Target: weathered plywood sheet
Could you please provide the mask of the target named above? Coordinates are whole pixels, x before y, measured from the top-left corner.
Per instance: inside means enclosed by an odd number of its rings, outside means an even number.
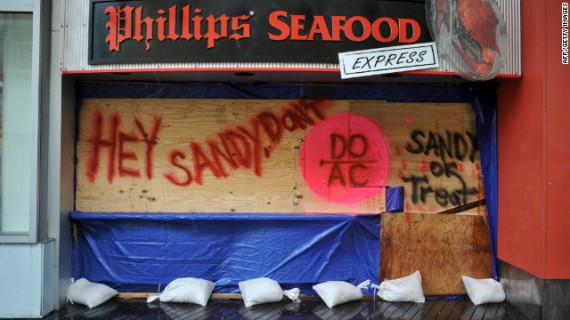
[[[478,149],[475,141],[474,116],[469,105],[462,104],[389,103],[376,101],[324,101],[148,99],[85,99],[80,110],[76,176],[77,180],[76,209],[82,211],[109,212],[283,212],[376,213],[385,211],[384,186],[405,186],[405,212],[437,212],[483,199]],[[482,213],[480,207],[468,213]]]
[[[388,180],[389,185],[405,185],[405,212],[430,213],[443,211],[447,209],[468,204],[484,198],[478,145],[476,141],[475,116],[468,104],[449,104],[427,103],[418,104],[402,103],[385,103],[380,106],[372,101],[352,102],[350,112],[374,119],[382,129],[390,147],[390,174]],[[478,207],[464,213],[484,213],[485,208]]]
[[[299,178],[294,151],[304,134],[301,130],[283,136],[276,152],[271,151],[272,143],[266,136],[263,141],[255,138],[259,125],[253,126],[252,121],[268,105],[278,104],[282,109],[288,106],[287,100],[278,102],[201,100],[86,100],[80,114],[80,135],[77,147],[78,160],[77,175],[77,209],[84,211],[182,212],[251,212],[255,211],[282,212],[298,212],[295,194],[302,191],[302,182]],[[120,136],[114,139],[114,155],[110,163],[110,147],[100,146],[97,171],[89,165],[94,156],[95,140],[109,140],[113,136]],[[123,157],[121,161],[120,135],[131,135],[136,141],[123,143]],[[141,126],[150,138],[152,130],[157,130],[155,142],[146,143]],[[120,119],[118,133],[112,134],[112,117]],[[97,126],[102,127],[103,134],[97,134]],[[227,149],[226,145],[232,154],[229,162]],[[272,153],[268,157],[264,155],[265,149]],[[98,116],[102,124],[96,125]]]
[[[483,216],[457,215],[398,213],[400,214],[383,214],[381,225],[381,279],[393,279],[407,275],[417,270],[421,271],[424,294],[433,295],[466,294],[461,284],[461,274],[477,278],[487,278],[492,277],[491,247],[488,226]]]

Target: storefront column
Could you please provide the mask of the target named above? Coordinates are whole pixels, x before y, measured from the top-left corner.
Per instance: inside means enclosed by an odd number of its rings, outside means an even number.
[[[567,133],[570,110],[568,106],[568,80],[570,76],[570,65],[562,63],[562,1],[544,1],[522,0],[521,5],[522,63],[523,79],[508,81],[500,85],[498,94],[499,200],[498,257],[506,263],[503,269],[503,280],[507,289],[507,299],[530,312],[528,316],[534,319],[540,316],[544,319],[568,319],[570,315],[570,232],[570,212],[566,203],[567,191],[570,187],[570,146]],[[559,318],[552,316],[556,311]]]

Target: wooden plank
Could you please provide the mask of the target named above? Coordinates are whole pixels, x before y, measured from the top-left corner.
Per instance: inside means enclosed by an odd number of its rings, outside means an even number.
[[[186,317],[190,317],[195,314],[201,311],[204,307],[199,305],[191,304],[167,303],[160,303],[160,305],[157,305],[158,309],[162,311],[164,314],[173,319],[183,318]]]
[[[374,120],[383,131],[390,146],[390,168],[389,185],[405,185],[405,212],[428,213],[436,213],[453,207],[449,195],[455,194],[465,186],[473,195],[460,202],[464,204],[485,198],[481,181],[481,171],[478,147],[476,142],[475,115],[468,104],[410,103],[379,103],[372,101],[357,101],[351,103],[351,113],[358,114]],[[480,207],[465,212],[465,214],[483,214],[487,208]],[[457,170],[446,171],[451,177],[439,170],[446,165]],[[434,193],[428,192],[422,198],[421,187],[432,189]],[[414,176],[418,180],[415,193],[411,180]],[[436,201],[435,192],[441,194],[440,201]],[[424,177],[428,182],[418,182]]]
[[[402,319],[408,320],[414,318],[416,314],[420,313],[424,306],[424,304],[418,303],[417,303],[407,310],[401,318]]]
[[[312,313],[320,319],[322,319],[324,314],[328,313],[330,309],[330,308],[323,303],[316,306],[312,309]]]
[[[215,211],[219,212],[250,211],[295,212],[291,199],[295,182],[290,177],[300,175],[290,170],[299,171],[292,156],[293,146],[299,144],[297,135],[284,133],[276,152],[268,158],[253,152],[253,139],[235,140],[249,156],[246,165],[251,169],[234,170],[221,158],[223,169],[215,164],[207,140],[211,141],[224,152],[224,142],[218,135],[227,129],[243,138],[245,134],[239,127],[253,132],[252,117],[272,106],[278,116],[288,105],[289,101],[235,101],[161,99],[157,100],[113,100],[85,100],[80,113],[81,129],[77,147],[78,161],[78,211],[125,211],[138,212]],[[108,151],[101,147],[98,171],[93,183],[89,179],[89,160],[93,157],[94,137],[108,141],[112,137],[111,120],[114,116],[120,118],[119,132],[136,138],[142,142],[123,140],[124,152],[129,153],[123,162],[124,167],[138,173],[138,177],[128,175],[121,177],[118,154],[115,158],[113,169],[116,174],[111,184],[109,180]],[[144,139],[142,127],[148,135],[155,126],[159,128],[151,157],[146,154],[149,146]],[[163,174],[169,175],[183,182],[188,177],[181,167],[185,167],[192,175],[192,183],[186,187],[173,184]],[[204,155],[198,164],[206,167],[197,175],[193,155]],[[180,152],[179,166],[174,166],[169,156],[175,151]],[[101,115],[103,132],[98,136],[96,123],[98,111]],[[256,179],[254,160],[258,162],[263,179]],[[148,178],[147,159],[152,159],[152,178]],[[191,142],[197,142],[202,152],[192,152]],[[226,179],[215,177],[214,172],[221,175],[225,172],[230,176]],[[271,142],[265,138],[263,147],[271,148]],[[101,202],[101,198],[107,198],[107,205]],[[271,194],[259,191],[274,190]],[[263,152],[260,145],[255,151]],[[161,118],[158,126],[156,118]],[[136,118],[141,125],[137,127]],[[118,138],[113,141],[119,144]]]
[[[324,305],[323,301],[310,300],[306,300],[301,303],[297,303],[289,304],[282,312],[282,316],[278,319],[319,319],[314,315],[313,311],[317,305]]]
[[[411,319],[413,320],[421,320],[425,318],[425,317],[431,310],[436,304],[436,300],[433,300],[425,302],[419,312]]]
[[[380,301],[368,301],[366,302],[365,303],[366,307],[359,312],[354,318],[355,319],[360,319],[358,320],[365,319],[369,319],[371,316],[373,314],[383,306],[386,302]]]
[[[473,320],[482,320],[489,306],[488,304],[484,304],[476,306],[475,310],[471,318]]]
[[[384,301],[378,301],[372,304],[374,308],[371,313],[367,316],[367,318],[374,319],[381,319],[383,315],[384,312],[392,306],[392,303]]]
[[[384,186],[405,186],[406,211],[436,213],[464,203],[481,200],[483,196],[479,155],[473,138],[475,134],[474,115],[468,104],[392,103],[369,101],[211,100],[180,99],[85,99],[80,110],[79,123],[76,205],[77,211],[96,212],[278,212],[376,213],[385,211]],[[484,208],[479,207],[467,213],[484,213]],[[419,184],[429,193],[418,195]],[[458,191],[468,191],[465,197],[458,197]],[[412,176],[420,180],[412,183]]]
[[[298,303],[284,301],[277,303],[253,306],[256,308],[245,308],[241,301],[228,299],[217,299],[210,302],[207,307],[190,304],[167,303],[153,304],[147,304],[145,299],[134,298],[130,299],[114,298],[102,305],[92,309],[75,305],[67,305],[51,314],[45,319],[93,319],[98,318],[117,319],[229,319],[267,320],[274,319],[292,320],[303,319],[335,320],[370,319],[434,319],[438,320],[473,319],[500,319],[507,318],[528,320],[509,304],[495,304],[476,306],[464,300],[430,300],[426,304],[359,301],[340,305],[330,310],[322,301],[305,301]]]
[[[362,312],[368,307],[368,303],[364,302],[360,301],[362,302],[355,303],[355,304],[345,315],[344,313],[343,317],[339,319],[345,319],[349,320],[354,319]]]
[[[503,303],[498,305],[500,306],[499,307],[495,316],[495,319],[499,320],[506,319],[505,304]]]
[[[438,316],[445,306],[448,300],[440,299],[439,300],[435,300],[435,304],[427,314],[424,315],[422,319],[427,320],[433,320],[437,319]]]
[[[278,319],[282,317],[283,313],[283,311],[289,308],[294,308],[295,306],[294,305],[300,303],[296,303],[291,301],[283,301],[279,307],[274,312],[270,313],[267,314],[262,317],[257,319],[258,320],[267,320]]]
[[[517,319],[518,320],[521,315],[522,317],[522,314],[518,313],[520,312],[511,306],[507,306],[509,307],[505,307],[505,318],[509,320],[513,320]]]
[[[86,311],[86,310],[90,310],[85,306],[77,304],[71,304],[67,303],[69,304],[64,305],[60,311],[57,311],[53,314],[57,314],[61,311],[65,312],[65,315],[71,317]],[[113,302],[114,299],[111,299],[110,302]],[[50,320],[52,317],[50,313],[50,315]]]
[[[103,318],[113,319],[114,318],[141,318],[140,308],[144,303],[145,305],[145,301],[141,299],[123,299],[117,298],[106,302],[112,304],[117,307],[115,308],[112,313],[108,314]],[[142,314],[146,314],[143,311]],[[100,306],[96,308],[103,307]],[[101,318],[100,316],[96,318]],[[85,315],[81,315],[82,317]]]
[[[470,302],[468,302],[463,312],[461,313],[460,320],[470,320],[475,311],[477,307],[478,306],[476,306]]]
[[[189,306],[185,304],[167,304],[165,303],[161,305],[157,304],[149,304],[148,307],[149,310],[154,310],[158,312],[161,314],[168,316],[169,318],[176,319],[177,316],[183,314],[187,312],[188,307],[190,307],[191,308],[195,306],[191,305]]]
[[[388,319],[389,319],[394,312],[398,309],[401,303],[397,303],[391,302],[388,308],[382,313],[382,317]]]
[[[381,221],[381,279],[393,279],[407,275],[417,270],[421,271],[423,288],[425,295],[438,295],[465,294],[461,281],[461,275],[466,275],[478,278],[487,278],[492,276],[490,235],[484,217],[459,215],[407,214],[383,214]]]
[[[331,318],[335,315],[335,309],[333,308],[328,308],[327,310],[323,311],[319,310],[318,312],[315,312],[315,315],[317,315],[319,319],[323,320],[327,320]]]
[[[196,305],[191,306],[193,307],[180,308],[184,311],[176,314],[176,317],[180,319],[204,319],[208,318],[217,310],[216,306],[216,302],[212,302],[206,306]]]
[[[190,312],[179,317],[183,319],[220,319],[236,317],[244,306],[241,302],[237,300],[225,299],[217,299],[215,300],[211,300],[206,307],[197,306],[197,308],[190,313]]]
[[[467,307],[467,306],[471,304],[471,303],[465,300],[459,300],[451,313],[451,314],[446,318],[450,320],[459,319],[462,314]]]
[[[185,314],[179,318],[184,319],[190,319],[197,320],[206,319],[210,318],[211,312],[212,314],[212,309],[207,307],[197,308],[197,312],[191,315]]]
[[[519,312],[518,315],[518,320],[529,320],[525,315]]]
[[[397,310],[391,315],[391,318],[395,319],[399,319],[411,308],[416,304],[414,303],[411,302],[407,303],[400,303],[398,304],[399,306]]]
[[[154,295],[159,295],[159,293],[149,293],[131,292],[121,292],[117,294],[118,299],[119,298],[147,298]]]
[[[499,303],[495,303],[493,304],[489,304],[487,309],[483,317],[483,320],[491,320],[495,319],[496,316],[500,307],[500,305]]]
[[[242,316],[246,319],[250,320],[254,320],[263,318],[267,316],[272,317],[277,313],[281,313],[281,307],[283,306],[283,302],[277,302],[275,303],[269,303],[251,306],[252,307],[246,308],[244,305],[239,311]]]
[[[325,313],[320,316],[320,319],[325,320],[335,320],[350,319],[346,316],[354,312],[362,310],[362,301],[354,301],[335,306]]]
[[[458,302],[457,300],[447,300],[445,305],[444,307],[441,311],[438,317],[438,319],[442,319],[443,320],[448,319],[448,318],[453,311],[456,306]]]
[[[161,293],[141,292],[119,292],[117,295],[118,298],[128,299],[133,298],[145,299],[151,296],[155,295],[159,295]],[[212,293],[210,297],[211,300],[218,299],[234,299],[243,300],[242,295],[238,293]],[[322,301],[316,296],[312,296],[303,294],[299,294],[299,299],[304,300],[313,300]],[[372,300],[375,298],[370,295],[365,295],[361,300]]]
[[[65,313],[65,317],[77,317],[81,314],[89,310],[90,309],[85,306],[81,305],[72,305],[68,304],[63,308]],[[59,313],[63,313],[64,312],[56,311],[53,317],[51,315],[47,318],[50,319],[58,319],[60,318]]]
[[[91,309],[88,311],[82,313],[81,316],[83,317],[95,319],[97,318],[101,319],[105,318],[109,318],[109,315],[119,308],[119,304],[116,304],[107,302],[101,305],[96,308]]]

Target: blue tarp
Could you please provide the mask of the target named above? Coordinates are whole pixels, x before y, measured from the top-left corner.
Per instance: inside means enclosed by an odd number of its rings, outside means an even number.
[[[343,280],[356,284],[367,279],[377,282],[380,251],[380,215],[350,216],[346,215],[254,214],[189,214],[155,213],[128,214],[122,213],[85,213],[75,212],[70,216],[78,225],[77,239],[73,243],[78,254],[75,261],[75,277],[86,277],[92,281],[105,283],[121,291],[132,292],[156,292],[159,283],[162,288],[177,277],[197,277],[216,282],[215,292],[231,293],[239,291],[237,285],[239,281],[260,277],[269,277],[279,282],[284,289],[299,287],[304,294],[314,294],[311,288],[312,284],[332,280]]]
[[[496,84],[491,82],[474,84],[446,85],[426,84],[422,85],[386,84],[382,85],[360,84],[319,84],[305,85],[283,84],[247,84],[180,83],[170,84],[163,83],[149,84],[83,83],[78,85],[77,89],[79,99],[88,98],[190,98],[213,99],[286,99],[383,100],[391,102],[458,102],[471,104],[477,117],[478,142],[482,167],[486,201],[493,253],[493,277],[498,278],[499,270],[496,255],[497,223],[497,150],[496,115]],[[149,221],[140,222],[141,234],[145,234],[143,225]],[[142,260],[137,267],[147,267]],[[281,261],[275,260],[271,264],[278,265]],[[232,245],[234,238],[224,245]],[[114,270],[107,270],[108,274],[113,274]],[[122,248],[117,244],[109,247]],[[263,234],[270,235],[269,231]],[[369,264],[366,269],[372,268]],[[307,237],[307,241],[313,238]],[[374,254],[380,254],[377,250]]]
[[[396,187],[386,187],[386,212],[402,212],[404,209],[404,187],[400,186]]]

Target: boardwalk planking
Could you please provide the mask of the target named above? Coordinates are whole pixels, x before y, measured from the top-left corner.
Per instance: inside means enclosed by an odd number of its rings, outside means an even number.
[[[356,301],[329,308],[319,300],[305,300],[300,303],[294,303],[286,299],[281,302],[254,306],[247,309],[241,300],[233,299],[212,299],[206,307],[190,304],[165,303],[155,304],[147,304],[145,299],[129,298],[114,298],[108,302],[92,309],[78,305],[68,305],[44,318],[49,320],[70,319],[78,320],[95,319],[110,319],[114,320],[125,319],[159,319],[163,320],[174,319],[193,319],[197,320],[208,319],[216,320],[220,319],[237,320],[294,320],[309,319],[313,320],[392,319],[437,320],[453,320],[457,319],[476,320],[515,319],[528,320],[510,305],[506,303],[475,306],[467,300],[430,300],[423,304],[409,303],[392,303],[380,300],[372,301]]]

